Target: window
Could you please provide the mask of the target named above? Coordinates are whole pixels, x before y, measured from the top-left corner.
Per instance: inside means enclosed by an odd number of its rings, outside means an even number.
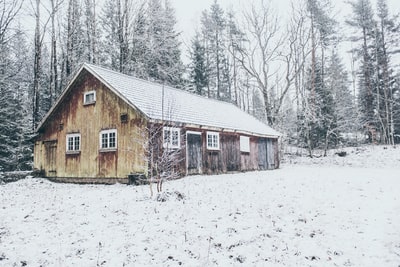
[[[80,151],[80,142],[81,136],[78,132],[77,134],[67,134],[66,137],[66,152],[69,153],[79,153]]]
[[[207,132],[207,149],[212,150],[219,150],[219,133],[217,132]]]
[[[243,152],[250,152],[250,138],[246,136],[240,136],[240,151]]]
[[[89,91],[84,94],[84,105],[87,105],[92,104],[96,102],[96,92],[94,91]]]
[[[127,123],[128,121],[128,114],[127,113],[123,113],[120,115],[120,119],[121,123]]]
[[[117,131],[116,129],[113,129],[109,130],[104,130],[100,132],[100,150],[115,150],[117,147]]]
[[[165,127],[163,129],[163,147],[166,148],[175,149],[180,148],[180,130],[179,128]]]

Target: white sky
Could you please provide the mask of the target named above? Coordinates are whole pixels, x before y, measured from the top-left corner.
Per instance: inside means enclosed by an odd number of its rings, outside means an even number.
[[[207,9],[208,11],[214,0],[171,0],[172,3],[176,10],[176,15],[178,22],[178,28],[182,33],[183,41],[183,45],[182,49],[187,50],[187,48],[190,43],[190,39],[198,26],[199,28],[199,23],[202,11]],[[217,2],[225,9],[232,8],[237,13],[247,5],[251,0],[218,0]],[[277,12],[282,16],[286,16],[290,10],[290,6],[291,0],[270,0]],[[351,13],[351,9],[349,5],[344,3],[347,0],[332,0],[333,3],[338,11],[338,15],[337,20],[342,21],[345,15]],[[400,0],[387,0],[388,5],[392,14],[400,13]],[[371,0],[372,5],[375,9],[376,4],[376,0]],[[260,0],[254,0],[257,2]]]

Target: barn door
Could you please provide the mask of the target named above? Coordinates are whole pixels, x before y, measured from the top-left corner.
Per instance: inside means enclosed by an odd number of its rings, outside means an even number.
[[[188,132],[187,135],[187,146],[186,144],[187,152],[187,170],[188,174],[200,174],[202,171],[202,142],[201,133],[193,132]]]
[[[226,135],[224,136],[223,137],[223,141],[221,142],[223,154],[223,164],[225,164],[226,171],[238,171],[240,166],[240,155],[238,152],[238,140],[237,136],[231,135],[233,136]]]
[[[44,142],[45,152],[45,166],[46,176],[50,177],[54,177],[56,176],[57,150],[57,140],[49,140],[51,141],[46,141]]]
[[[261,170],[265,170],[268,168],[267,161],[267,140],[264,138],[260,138],[258,142],[258,161],[259,169]]]
[[[260,137],[258,144],[258,157],[259,167],[260,169],[265,170],[275,169],[275,154],[273,142],[271,139],[261,138]]]
[[[273,142],[271,139],[268,139],[267,142],[267,169],[275,169],[275,156]]]

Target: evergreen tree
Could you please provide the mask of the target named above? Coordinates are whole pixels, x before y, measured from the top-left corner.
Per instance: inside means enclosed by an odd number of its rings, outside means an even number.
[[[19,144],[15,151],[16,154],[17,164],[13,169],[20,170],[31,170],[32,168],[33,142],[34,134],[31,127],[32,123],[32,119],[30,95],[32,86],[32,54],[30,52],[28,43],[26,39],[26,35],[20,27],[16,31],[15,37],[13,39],[12,49],[13,53],[12,54],[14,70],[13,83],[14,100],[16,103],[14,116],[18,124],[16,128],[16,132],[22,133],[22,138],[18,140]],[[30,65],[26,63],[30,61]]]
[[[175,29],[176,25],[175,11],[168,0],[151,0],[139,5],[134,11],[129,0],[119,0],[117,1],[106,1],[102,17],[104,37],[105,37],[104,49],[109,55],[105,64],[115,70],[142,78],[165,83],[177,87],[182,86],[182,79],[183,69],[181,59],[179,36]]]
[[[110,0],[105,2],[103,8],[101,18],[103,33],[103,38],[104,40],[102,44],[102,48],[106,53],[103,64],[112,69],[118,71],[120,66],[119,61],[120,56],[119,55],[120,50],[119,49],[117,39],[118,41],[118,25],[117,8],[116,1]]]
[[[28,120],[30,112],[26,108],[25,103],[28,103],[28,89],[31,85],[28,79],[32,77],[28,74],[31,69],[27,63],[28,61],[26,45],[26,41],[21,30],[12,31],[4,27],[7,38],[0,42],[0,104],[0,142],[0,171],[8,171],[26,169],[30,168],[32,149],[30,142],[31,121]]]
[[[376,74],[377,97],[376,104],[377,102],[378,119],[380,123],[382,136],[381,137],[381,141],[388,144],[394,144],[393,110],[393,91],[396,90],[394,86],[394,73],[391,61],[391,55],[395,54],[397,49],[398,43],[400,40],[398,36],[400,31],[400,24],[396,22],[396,18],[391,18],[389,12],[386,0],[378,0],[377,5],[377,13],[378,21],[377,23],[375,48]]]
[[[333,113],[335,120],[335,124],[330,126],[330,135],[334,137],[334,142],[330,142],[337,146],[337,142],[346,142],[351,141],[340,138],[345,134],[352,134],[356,133],[358,126],[357,116],[355,104],[355,98],[349,89],[349,84],[348,74],[336,50],[335,49],[332,53],[329,64],[327,68],[327,80],[326,82],[328,91],[332,92],[333,96]]]
[[[336,23],[331,17],[329,13],[331,9],[331,4],[329,0],[307,0],[307,9],[308,9],[311,27],[311,78],[310,76],[311,93],[310,98],[311,96],[311,105],[314,105],[314,97],[316,93],[317,88],[316,73],[317,64],[320,64],[319,83],[323,86],[325,77],[324,78],[325,72],[324,73],[326,57],[325,59],[325,49],[329,46],[334,35],[335,31],[334,27]],[[318,48],[320,48],[320,55],[316,54],[318,53]]]
[[[190,81],[194,89],[193,91],[197,94],[201,95],[205,95],[205,91],[208,83],[208,78],[207,74],[209,73],[207,68],[205,54],[205,49],[200,39],[199,34],[196,34],[192,41],[192,45],[190,53],[191,60],[190,69]]]
[[[369,0],[357,0],[354,2],[350,2],[353,12],[353,17],[347,23],[358,30],[362,35],[353,37],[354,42],[355,41],[361,40],[361,43],[356,52],[357,52],[361,59],[358,87],[359,87],[358,102],[360,107],[361,119],[361,124],[369,138],[369,142],[375,142],[377,139],[377,131],[378,127],[375,115],[375,105],[374,82],[375,72],[373,54],[375,39],[375,32],[374,32],[376,23],[374,20],[374,14]]]
[[[99,56],[98,41],[100,36],[99,32],[98,25],[96,10],[96,0],[85,0],[84,4],[85,16],[85,20],[86,42],[86,47],[85,52],[88,63],[97,63],[99,60]]]
[[[180,50],[179,33],[176,32],[176,23],[175,12],[168,0],[164,0],[164,4],[159,0],[150,0],[148,6],[148,10],[147,14],[149,19],[148,38],[149,50],[150,54],[148,58],[148,73],[150,78],[159,81],[163,82],[176,87],[180,87],[182,84],[182,72],[183,74],[182,64],[180,56]]]
[[[229,87],[224,76],[227,73],[223,71],[226,66],[226,21],[223,9],[221,7],[216,1],[211,5],[209,13],[206,9],[203,13],[201,20],[204,45],[206,52],[206,56],[207,66],[209,66],[209,72],[207,75],[209,79],[208,91],[207,96],[219,99],[225,98]]]
[[[145,5],[141,4],[138,9],[135,16],[133,23],[132,38],[132,45],[129,64],[129,72],[133,75],[140,78],[147,79],[148,75],[147,69],[148,59],[150,56],[150,49],[148,43],[148,38],[147,29],[149,28],[148,21],[146,17]]]
[[[238,86],[240,73],[241,69],[240,67],[240,63],[238,59],[240,50],[243,50],[243,44],[245,41],[245,35],[239,28],[233,11],[227,12],[227,17],[228,45],[227,49],[229,53],[227,57],[228,58],[227,62],[229,62],[228,69],[228,75],[230,75],[228,85],[229,83],[229,89],[228,93],[231,100],[237,105],[239,104],[239,90]]]
[[[392,92],[392,100],[393,98],[392,107],[393,117],[392,122],[393,132],[395,133],[394,138],[395,145],[400,143],[400,73],[398,73],[396,79],[395,77],[394,88],[395,88]]]
[[[335,128],[336,120],[334,112],[332,92],[327,87],[323,75],[322,65],[320,61],[312,69],[310,68],[308,72],[308,77],[307,88],[309,92],[308,95],[312,95],[313,102],[309,104],[304,117],[305,119],[303,127],[303,135],[308,146],[311,155],[313,150],[316,148],[322,148],[328,143],[327,139],[329,136],[330,129]]]
[[[82,20],[82,9],[79,0],[69,0],[68,4],[67,17],[66,27],[65,32],[65,41],[66,39],[65,50],[66,51],[64,64],[65,72],[65,78],[68,79],[70,75],[74,73],[81,64],[86,61],[85,52],[85,39]]]

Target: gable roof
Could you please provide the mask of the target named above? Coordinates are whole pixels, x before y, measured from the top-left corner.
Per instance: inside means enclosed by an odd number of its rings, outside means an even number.
[[[72,83],[83,69],[85,69],[101,81],[110,89],[134,108],[140,111],[151,120],[156,121],[165,121],[200,126],[207,128],[216,128],[240,132],[255,135],[273,137],[278,137],[280,134],[262,122],[243,111],[233,104],[204,97],[157,83],[147,81],[130,76],[94,65],[88,64],[83,64],[81,68],[57,102],[49,112],[39,126],[38,130],[61,99]]]

